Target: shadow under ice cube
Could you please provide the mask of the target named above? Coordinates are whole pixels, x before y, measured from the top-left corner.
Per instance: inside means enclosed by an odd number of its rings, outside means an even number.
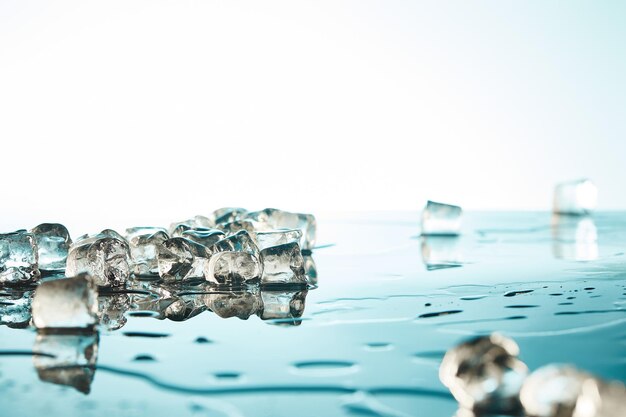
[[[20,230],[15,232],[6,234],[0,234],[0,285],[5,284],[29,284],[38,281],[40,277],[40,272],[38,266],[38,255],[36,241],[33,235],[24,230]]]
[[[421,219],[421,235],[459,235],[461,228],[461,221],[462,209],[458,206],[430,201],[428,201],[426,206],[422,212]]]
[[[66,227],[60,224],[50,223],[44,223],[37,226],[30,231],[35,238],[38,250],[38,262],[40,270],[49,271],[61,271],[65,270],[68,253],[72,241]]]
[[[83,275],[77,277],[54,280],[41,283],[35,292],[32,304],[32,317],[34,326],[39,329],[91,328],[98,322],[98,310],[97,287],[90,277]]]

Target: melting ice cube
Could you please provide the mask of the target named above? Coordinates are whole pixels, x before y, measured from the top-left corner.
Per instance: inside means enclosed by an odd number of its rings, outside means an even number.
[[[527,366],[516,358],[520,350],[514,341],[497,334],[479,337],[458,345],[446,353],[440,367],[439,374],[441,382],[447,387],[463,408],[477,411],[494,412],[504,412],[517,410],[519,406],[518,395],[523,381],[527,373]]]
[[[66,227],[60,224],[50,223],[44,223],[37,226],[30,231],[35,238],[38,250],[38,262],[40,270],[51,271],[63,271],[65,268],[69,248],[72,242],[68,231]]]
[[[97,285],[104,287],[117,287],[125,285],[130,275],[130,266],[131,262],[129,245],[121,235],[111,230],[104,230],[99,234],[92,236],[84,236],[80,238],[71,246],[67,261],[66,276],[75,276],[82,273],[87,273],[93,277]]]
[[[29,284],[38,281],[40,277],[40,272],[38,266],[38,253],[36,244],[36,240],[32,234],[28,233],[24,230],[20,230],[15,232],[6,234],[0,234],[0,285],[7,284]]]
[[[428,201],[426,206],[422,212],[421,219],[421,235],[456,235],[460,234],[462,209],[458,206]]]
[[[159,274],[164,281],[169,282],[181,282],[203,277],[203,273],[206,263],[208,262],[209,254],[206,247],[190,240],[179,237],[175,237],[166,241],[159,248],[157,256],[159,270]]]
[[[588,214],[597,206],[597,198],[598,192],[596,186],[587,178],[578,180],[560,183],[555,187],[554,194],[553,209],[555,213],[577,215]]]
[[[83,275],[77,277],[54,280],[43,282],[36,290],[32,305],[33,324],[39,329],[50,328],[89,328],[96,324],[98,311],[97,290],[95,283],[89,276]]]
[[[263,269],[261,280],[261,285],[285,284],[288,285],[307,285],[307,280],[304,268],[304,260],[299,245],[293,242],[265,248],[260,253]]]
[[[271,208],[267,208],[260,211],[248,213],[247,218],[266,225],[266,229],[298,229],[303,233],[300,242],[301,249],[310,250],[314,247],[316,239],[316,220],[314,216],[310,214],[297,213],[293,213]]]
[[[39,333],[36,338],[33,351],[37,353],[33,358],[34,365],[41,381],[73,387],[84,394],[89,393],[95,372],[99,342],[98,333],[77,334],[53,334]]]
[[[125,230],[127,234],[126,238],[129,243],[130,253],[132,261],[132,272],[136,275],[143,276],[154,275],[158,274],[158,265],[157,256],[158,248],[169,238],[164,228],[150,227],[137,227]]]

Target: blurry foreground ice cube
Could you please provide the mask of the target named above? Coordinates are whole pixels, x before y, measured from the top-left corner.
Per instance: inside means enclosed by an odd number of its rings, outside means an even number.
[[[266,248],[262,250],[260,255],[263,266],[261,281],[261,285],[307,285],[307,280],[304,268],[304,260],[299,245],[294,242]]]
[[[298,319],[303,315],[305,307],[305,301],[308,291],[268,291],[262,290],[261,295],[263,306],[260,314],[261,320],[274,320],[278,319],[287,320],[288,324],[290,319]],[[299,324],[301,320],[295,320],[290,324]]]
[[[439,376],[442,383],[448,388],[459,403],[461,407],[480,412],[505,412],[516,411],[519,407],[518,395],[523,381],[527,374],[527,366],[516,358],[520,350],[514,341],[498,334],[474,338],[453,348],[446,353],[439,369]]]
[[[158,265],[157,256],[158,248],[169,238],[164,228],[154,227],[135,227],[126,230],[126,238],[129,244],[131,258],[132,260],[132,272],[136,275],[141,276],[158,275]]]
[[[423,210],[421,216],[421,235],[456,235],[460,234],[462,209],[458,206],[428,201],[426,206]]]
[[[551,226],[553,242],[553,252],[555,257],[567,260],[586,261],[598,259],[599,254],[597,229],[592,218],[587,216],[572,216],[553,214]]]
[[[589,213],[594,210],[597,204],[597,198],[598,192],[596,187],[589,179],[582,179],[574,181],[564,182],[557,185],[554,190],[553,211],[560,214],[580,215]]]
[[[261,310],[263,305],[259,292],[258,291],[247,291],[223,293],[216,293],[206,294],[204,299],[207,307],[215,314],[222,318],[238,317],[239,319],[246,320],[251,316],[257,313]]]
[[[267,229],[297,229],[301,231],[302,235],[300,239],[300,247],[304,250],[310,250],[314,247],[316,239],[316,220],[314,216],[310,214],[297,213],[293,213],[271,208],[267,208],[260,211],[248,213],[247,218],[266,225]]]
[[[159,247],[157,255],[159,271],[159,274],[165,282],[182,282],[203,277],[204,269],[209,257],[206,247],[190,240],[179,237],[175,237],[167,240]]]
[[[72,243],[69,233],[66,227],[60,224],[52,223],[43,223],[33,228],[30,232],[35,238],[38,250],[38,262],[40,270],[49,271],[63,271],[65,269],[69,248]]]
[[[43,282],[36,290],[32,304],[32,310],[33,324],[39,329],[64,328],[90,328],[97,323],[98,306],[97,289],[92,279],[86,275]]]
[[[40,276],[40,272],[38,266],[38,253],[36,244],[36,240],[32,234],[28,233],[24,230],[20,230],[12,233],[0,234],[0,285],[23,284],[30,284],[39,280]]]
[[[57,334],[39,333],[36,338],[33,351],[37,353],[33,358],[33,363],[40,379],[45,382],[73,387],[82,393],[89,394],[95,371],[95,367],[97,359],[99,338],[96,332],[91,333]]]
[[[66,276],[75,276],[82,273],[86,273],[93,277],[97,285],[103,287],[115,287],[124,286],[129,278],[131,261],[129,245],[123,237],[116,232],[108,229],[94,236],[82,236],[71,246],[67,261]]]
[[[595,378],[590,378],[585,381],[582,387],[581,392],[577,400],[576,406],[572,417],[623,417],[626,409],[626,387],[620,382],[605,382]]]

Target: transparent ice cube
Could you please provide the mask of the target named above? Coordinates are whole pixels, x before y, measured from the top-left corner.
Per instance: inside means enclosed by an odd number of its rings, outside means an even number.
[[[70,248],[66,269],[66,276],[75,276],[82,273],[86,273],[93,277],[97,285],[103,287],[117,287],[124,286],[129,278],[131,261],[129,245],[121,235],[111,230],[105,230],[95,236],[84,236],[78,239]]]
[[[142,276],[147,276],[158,275],[158,265],[157,256],[158,248],[169,238],[164,228],[155,227],[138,227],[134,228],[130,228],[126,230],[126,238],[129,244],[131,258],[132,260],[132,271],[135,275]]]
[[[248,211],[244,208],[232,207],[226,207],[215,210],[209,217],[215,227],[221,224],[228,223],[243,219],[247,215]]]
[[[36,338],[33,350],[37,354],[33,356],[33,363],[41,381],[62,385],[70,386],[83,393],[88,394],[94,377],[98,351],[99,338],[97,333],[57,334],[39,333]]]
[[[206,247],[190,240],[179,237],[175,237],[167,240],[159,247],[157,255],[159,271],[159,274],[165,282],[183,282],[199,278],[203,278],[204,269],[209,257]]]
[[[300,243],[302,236],[302,231],[297,229],[285,229],[281,230],[262,231],[257,232],[252,235],[259,249],[262,250],[269,247],[290,243]]]
[[[166,308],[164,312],[165,317],[173,321],[185,321],[200,314],[206,310],[206,306],[204,302],[204,294],[189,293],[176,296],[175,301]]]
[[[213,254],[206,266],[204,274],[206,280],[211,283],[219,285],[240,285],[258,279],[261,273],[261,266],[258,258],[252,254],[245,252],[228,251],[226,252],[218,252]]]
[[[258,258],[260,254],[259,249],[251,235],[246,230],[240,230],[232,235],[222,239],[208,249],[210,253],[225,252],[229,251],[244,252],[251,254]]]
[[[598,192],[596,187],[589,179],[580,179],[561,183],[556,186],[554,192],[553,211],[560,214],[581,215],[588,214],[595,209],[597,202],[597,198]]]
[[[458,206],[430,201],[428,201],[426,206],[422,212],[421,217],[421,235],[456,235],[460,234],[462,209]]]
[[[176,236],[175,231],[177,230],[181,230],[199,228],[213,228],[215,225],[212,219],[202,216],[198,215],[194,217],[194,218],[178,222],[172,223],[169,229],[169,235],[173,237]]]
[[[287,243],[285,244],[269,247],[261,251],[261,260],[263,267],[261,282],[262,285],[284,284],[289,285],[307,285],[307,280],[304,268],[304,260],[298,243]]]
[[[40,277],[40,272],[38,266],[38,254],[35,237],[24,230],[20,230],[12,233],[0,234],[0,285],[25,284],[30,284],[38,281]]]
[[[297,319],[303,316],[305,305],[305,301],[308,291],[272,291],[262,290],[261,297],[263,303],[263,307],[259,317],[264,320],[273,320],[280,319],[285,320],[285,323],[289,323],[291,319]],[[299,324],[300,320],[295,320],[291,324]]]
[[[38,264],[40,270],[51,271],[63,271],[65,269],[69,248],[72,242],[68,231],[66,227],[60,224],[52,223],[43,223],[33,228],[30,232],[35,238],[38,250]]]
[[[260,295],[258,291],[243,291],[239,292],[217,293],[206,294],[204,299],[207,307],[215,314],[222,318],[238,317],[239,319],[246,320],[252,315],[258,313],[261,309],[263,304]]]
[[[209,247],[217,243],[221,239],[225,238],[225,234],[222,230],[207,228],[197,228],[193,229],[187,229],[176,233],[174,236],[179,236],[191,240],[204,246]]]
[[[84,275],[75,277],[42,282],[36,290],[32,304],[32,313],[33,323],[38,329],[59,328],[89,328],[97,323],[98,306],[96,285],[91,277]]]
[[[110,331],[117,330],[123,327],[127,323],[126,312],[130,310],[131,301],[129,295],[124,293],[118,293],[114,294],[99,295],[98,299],[98,319],[100,324]]]
[[[517,359],[519,348],[514,341],[498,334],[474,338],[449,350],[446,354],[440,366],[439,373],[440,380],[449,390],[463,408],[483,412],[500,412],[517,411],[519,404],[518,396],[522,383],[528,372],[526,365]]]
[[[248,214],[247,218],[266,225],[266,229],[298,229],[303,233],[299,243],[302,249],[307,250],[313,249],[316,239],[316,220],[314,216],[310,214],[297,213],[293,213],[271,208],[266,209]]]
[[[26,290],[28,291],[7,288],[3,288],[0,297],[0,325],[6,325],[11,328],[25,328],[29,326],[31,317],[31,309],[33,290]]]

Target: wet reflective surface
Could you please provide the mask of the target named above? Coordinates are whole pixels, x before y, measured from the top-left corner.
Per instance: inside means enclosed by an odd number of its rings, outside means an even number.
[[[29,325],[31,289],[1,289],[0,307],[0,415],[97,416],[101,415],[202,416],[453,416],[459,406],[437,376],[445,352],[466,338],[496,331],[515,339],[520,348],[520,357],[531,371],[549,363],[568,363],[606,379],[626,381],[626,213],[597,214],[592,217],[553,217],[547,213],[466,213],[462,236],[419,237],[419,212],[413,213],[374,213],[319,220],[317,249],[305,261],[305,268],[316,268],[317,288],[242,291],[166,286],[152,280],[135,281],[128,292],[99,294],[99,326],[97,333],[71,334],[38,333]]]

